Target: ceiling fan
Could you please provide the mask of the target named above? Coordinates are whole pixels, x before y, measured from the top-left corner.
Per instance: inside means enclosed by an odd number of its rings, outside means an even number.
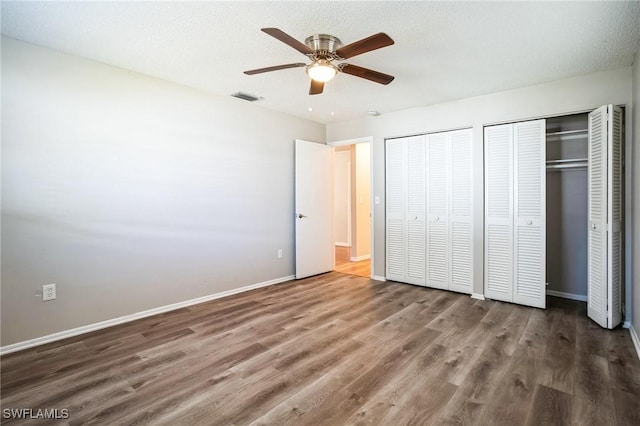
[[[337,73],[341,72],[382,84],[386,85],[393,81],[393,76],[347,63],[333,64],[333,61],[341,61],[374,50],[394,44],[393,40],[386,34],[381,32],[347,45],[343,46],[341,41],[335,36],[324,34],[317,34],[309,37],[302,43],[279,29],[275,28],[261,28],[262,31],[306,55],[313,62],[309,64],[301,63],[294,63],[274,66],[245,71],[246,75],[251,75],[291,68],[306,67],[306,72],[311,79],[310,95],[322,94],[325,83],[333,78]]]

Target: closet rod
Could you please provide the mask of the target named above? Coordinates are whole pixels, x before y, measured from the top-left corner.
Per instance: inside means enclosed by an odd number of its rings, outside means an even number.
[[[580,162],[580,163],[558,164],[550,164],[546,165],[546,169],[551,170],[573,169],[584,168],[588,168],[588,166],[587,162]]]
[[[546,136],[561,135],[577,134],[582,133],[588,133],[588,129],[578,129],[580,130],[560,131],[554,132],[550,132],[546,133]]]

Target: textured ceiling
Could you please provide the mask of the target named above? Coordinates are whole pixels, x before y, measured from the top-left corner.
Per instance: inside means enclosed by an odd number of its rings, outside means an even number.
[[[343,121],[365,116],[368,109],[383,113],[473,96],[631,65],[640,37],[640,2],[464,2],[227,2],[12,2],[2,1],[2,33],[11,37],[226,96],[239,90],[263,97],[258,105],[325,123]],[[378,32],[387,32],[395,41],[395,45],[351,58],[347,62],[395,75],[396,79],[387,87],[342,73],[325,86],[325,94],[314,96],[307,95],[309,82],[303,67],[252,76],[243,75],[243,70],[295,62],[307,62],[303,55],[260,31],[261,27],[277,27],[301,41],[311,34],[324,33],[335,35],[347,44]]]

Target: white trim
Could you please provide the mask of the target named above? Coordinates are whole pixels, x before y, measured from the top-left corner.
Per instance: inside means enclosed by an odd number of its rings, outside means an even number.
[[[335,242],[335,246],[344,247],[350,247],[351,245],[347,242]]]
[[[294,275],[287,276],[242,287],[176,303],[155,308],[87,325],[20,342],[13,344],[0,347],[0,355],[4,355],[33,347],[98,330],[133,321],[139,319],[194,305],[240,293],[289,281],[295,279]]]
[[[352,139],[327,142],[327,145],[333,146],[335,147],[353,145],[361,143],[371,143],[373,142],[373,138],[372,136],[368,136],[366,137],[356,138]]]
[[[349,259],[353,262],[356,262],[370,259],[371,257],[371,255],[369,254],[365,254],[367,255],[364,255],[356,257],[352,257]]]
[[[633,326],[629,324],[629,329],[632,341],[639,359],[640,359],[640,337],[639,337],[637,332]]]
[[[476,293],[472,293],[470,297],[473,299],[482,300],[486,300],[484,295],[482,294]]]
[[[352,189],[352,172],[351,149],[350,152],[350,161],[347,162],[347,210],[347,238],[348,246],[351,247],[352,245]],[[334,207],[334,216],[335,214],[335,205]]]
[[[582,295],[570,293],[562,292],[551,290],[547,290],[546,293],[547,295],[557,297],[573,300],[585,302],[588,300],[586,295]]]
[[[387,281],[386,277],[382,276],[373,275],[370,277],[374,280],[378,281],[385,282]]]

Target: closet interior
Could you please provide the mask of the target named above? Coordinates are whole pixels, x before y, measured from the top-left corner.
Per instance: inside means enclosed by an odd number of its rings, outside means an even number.
[[[588,251],[588,113],[550,118],[546,120],[546,270],[547,294],[562,297],[585,301],[587,300]]]

